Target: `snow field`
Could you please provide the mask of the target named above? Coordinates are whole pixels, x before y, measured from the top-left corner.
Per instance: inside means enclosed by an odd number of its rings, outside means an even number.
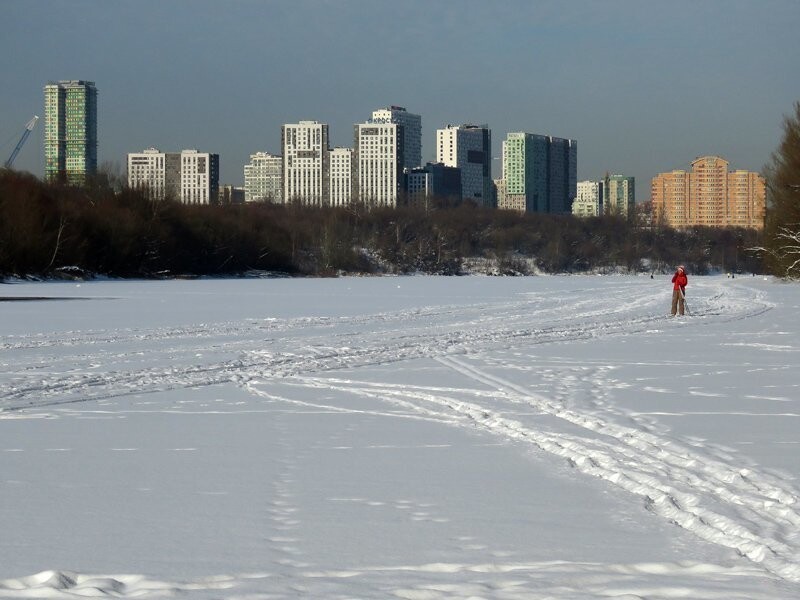
[[[70,301],[5,303],[0,321],[0,517],[8,534],[0,544],[0,597],[158,597],[187,593],[194,597],[586,598],[793,598],[800,589],[800,552],[797,469],[797,327],[792,320],[800,290],[760,279],[691,278],[691,318],[667,318],[669,289],[663,282],[634,277],[416,278],[159,282],[11,285],[7,294],[87,298]]]

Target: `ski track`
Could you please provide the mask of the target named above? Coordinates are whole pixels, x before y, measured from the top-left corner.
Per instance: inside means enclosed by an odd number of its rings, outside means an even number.
[[[506,439],[527,441],[545,451],[564,458],[581,472],[601,478],[645,499],[648,509],[708,541],[732,548],[780,577],[792,581],[800,581],[797,547],[781,540],[791,538],[800,523],[795,492],[770,476],[738,468],[698,453],[671,440],[665,440],[655,435],[568,410],[519,386],[484,372],[455,357],[439,357],[439,362],[478,382],[496,390],[495,399],[511,403],[523,403],[592,432],[603,434],[601,439],[543,432],[526,426],[517,420],[506,418],[497,409],[448,396],[346,381],[306,380],[305,383],[399,403],[403,407],[418,401],[422,412],[429,416],[437,414],[430,406],[442,407],[441,420],[481,428]],[[763,532],[772,532],[772,537],[765,536]]]
[[[379,401],[373,414],[438,421],[451,426],[475,428],[507,442],[528,444],[565,460],[579,472],[602,479],[642,499],[648,510],[710,542],[731,548],[771,574],[790,582],[800,582],[800,514],[797,491],[775,476],[736,465],[734,456],[665,436],[648,419],[629,415],[607,403],[604,390],[613,384],[609,367],[587,365],[556,368],[544,376],[561,386],[557,397],[547,397],[494,373],[481,354],[492,349],[617,335],[625,336],[674,325],[663,315],[663,293],[647,288],[611,284],[589,300],[556,293],[531,295],[512,301],[461,306],[442,306],[343,318],[256,319],[151,330],[87,331],[7,337],[0,346],[0,418],[9,418],[21,411],[182,388],[237,383],[258,398],[333,411],[351,411],[342,407],[300,401],[268,391],[265,384],[278,379],[291,386],[322,388]],[[693,326],[751,318],[772,308],[760,292],[743,285],[733,287],[707,281],[696,285],[690,305]],[[330,371],[430,357],[442,367],[455,371],[474,384],[468,390],[358,381]],[[546,431],[537,421],[542,414],[569,425],[558,432]],[[587,383],[593,391],[588,402],[572,402],[575,389],[585,390]],[[51,574],[63,586],[75,585],[75,576]],[[525,408],[531,416],[516,415]],[[283,518],[278,507],[273,518]]]
[[[259,322],[253,320],[164,330],[123,332],[118,338],[108,332],[60,334],[56,336],[17,336],[0,347],[0,383],[6,391],[0,398],[0,411],[94,400],[129,394],[241,381],[253,376],[282,376],[432,356],[517,340],[543,343],[641,331],[665,318],[652,315],[663,303],[660,293],[630,298],[628,289],[612,290],[603,301],[574,300],[557,294],[509,303],[422,309],[339,319],[312,318]],[[236,356],[217,362],[205,362],[197,359],[216,354]],[[134,345],[136,350],[112,353],[104,346],[123,347]],[[165,368],[163,364],[195,362],[196,366]],[[94,352],[64,352],[64,348],[92,348]],[[178,345],[162,347],[160,341],[179,341]],[[6,354],[14,352],[14,361],[2,359]],[[531,329],[529,321],[533,320],[541,326]],[[98,365],[107,367],[99,372],[93,372]],[[130,362],[138,368],[129,370]]]

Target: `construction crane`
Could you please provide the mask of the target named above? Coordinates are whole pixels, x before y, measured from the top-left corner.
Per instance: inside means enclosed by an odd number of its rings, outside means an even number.
[[[4,162],[4,168],[10,169],[13,163],[37,122],[39,118],[38,116],[34,116],[26,125],[25,130],[16,146],[8,159]]]

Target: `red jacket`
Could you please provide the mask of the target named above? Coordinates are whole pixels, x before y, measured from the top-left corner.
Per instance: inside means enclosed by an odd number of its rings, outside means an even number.
[[[673,289],[676,290],[680,289],[683,291],[688,282],[688,279],[685,272],[677,271],[672,279],[673,285],[674,283]]]

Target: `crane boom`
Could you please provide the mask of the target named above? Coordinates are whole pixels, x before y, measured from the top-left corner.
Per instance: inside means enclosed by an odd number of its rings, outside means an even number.
[[[8,159],[4,163],[4,168],[10,168],[28,137],[35,126],[39,118],[38,116],[34,116],[26,125],[25,130],[16,146]]]

